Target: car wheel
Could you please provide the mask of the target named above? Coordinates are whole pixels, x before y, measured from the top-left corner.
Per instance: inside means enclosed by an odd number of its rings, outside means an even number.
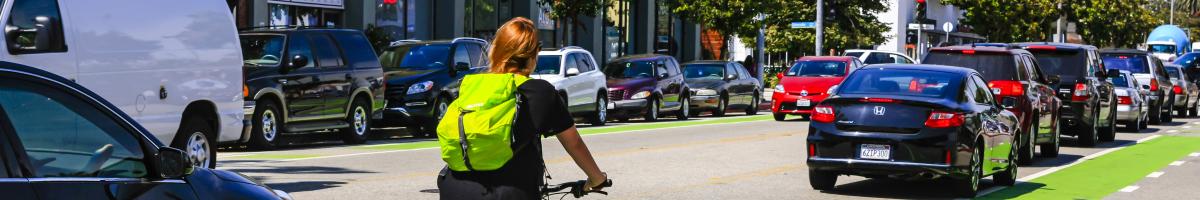
[[[1165,111],[1166,112],[1162,113],[1161,119],[1162,117],[1162,123],[1171,123],[1173,120],[1173,109],[1174,101],[1173,97],[1169,100],[1166,105]]]
[[[1139,132],[1144,129],[1147,129],[1149,124],[1149,119],[1146,119],[1149,117],[1143,117],[1138,126],[1138,128]]]
[[[773,116],[776,121],[785,121],[786,116],[787,116],[786,114],[778,113],[773,113]]]
[[[956,196],[963,198],[971,198],[975,197],[982,174],[982,158],[983,154],[981,149],[984,148],[982,144],[977,144],[969,164],[970,167],[968,171],[969,174],[967,178],[963,180],[955,180],[956,183],[954,184]]]
[[[676,114],[677,121],[678,120],[686,120],[689,118],[690,108],[690,99],[686,97],[681,97],[680,103],[680,107]]]
[[[368,108],[369,104],[367,101],[359,99],[352,102],[350,112],[346,119],[350,126],[342,130],[342,139],[345,144],[361,144],[365,143],[370,132],[371,125],[370,123],[372,115],[371,109]]]
[[[1018,158],[1011,153],[1016,153],[1014,149],[1010,154],[1008,158],[1010,163],[1006,169],[1005,170],[995,174],[992,176],[995,184],[1006,186],[1011,186],[1015,185],[1017,179],[1019,166],[1018,164],[1011,164],[1011,163],[1022,163],[1029,162],[1022,158]],[[1014,162],[1013,159],[1017,160]]]
[[[724,95],[722,95],[719,99],[719,101],[717,107],[712,113],[713,116],[723,116],[725,115],[728,103],[728,97]]]
[[[1162,109],[1161,110],[1161,105],[1157,105],[1157,106],[1152,104],[1149,108],[1150,108],[1150,112],[1148,114],[1148,119],[1149,119],[1148,123],[1158,125],[1162,123],[1161,113]]]
[[[756,92],[752,98],[750,105],[747,107],[746,112],[745,110],[746,115],[756,115],[759,109],[759,105],[761,100],[761,96]]]
[[[835,172],[817,170],[809,170],[809,178],[811,187],[815,190],[830,190],[835,188],[838,174],[834,173]]]
[[[1091,124],[1085,124],[1089,127],[1084,128],[1081,133],[1077,135],[1078,142],[1080,146],[1087,147],[1092,147],[1096,145],[1098,138],[1099,126],[1098,128],[1099,123],[1098,110],[1093,116]]]
[[[647,103],[648,105],[648,109],[645,114],[644,119],[646,121],[657,121],[659,116],[660,107],[659,102],[659,100],[655,98],[651,98]]]
[[[261,150],[269,150],[274,149],[279,145],[279,141],[282,137],[281,130],[282,124],[280,124],[282,116],[275,104],[269,101],[262,101],[257,107],[253,119],[251,141],[251,146]]]
[[[1116,112],[1110,112],[1109,122],[1107,127],[1103,127],[1098,135],[1099,141],[1103,142],[1107,142],[1115,140],[1116,128]]]
[[[183,125],[173,140],[172,147],[179,149],[184,150],[195,167],[207,168],[211,169],[215,168],[216,162],[215,136],[215,132],[209,123],[202,119],[193,117],[185,120]]]
[[[1017,138],[1026,140],[1021,142],[1023,143],[1019,149],[1015,151],[1019,157],[1016,157],[1019,165],[1029,165],[1033,163],[1033,158],[1035,154],[1035,149],[1036,137],[1038,128],[1036,119],[1035,118],[1033,124],[1031,124],[1029,130],[1022,136],[1025,138]]]
[[[598,95],[596,102],[596,109],[593,116],[591,117],[590,124],[594,126],[605,126],[607,119],[607,109],[608,111],[607,102],[607,98],[604,97],[604,95]]]
[[[1052,158],[1057,157],[1059,153],[1060,143],[1060,137],[1061,125],[1056,125],[1053,134],[1052,132],[1053,138],[1053,142],[1050,144],[1044,144],[1040,146],[1041,156],[1043,157]]]
[[[427,122],[422,129],[422,136],[428,138],[436,137],[436,130],[438,124],[444,116],[444,115],[449,108],[448,107],[451,102],[450,98],[442,97],[436,100],[436,106],[433,115],[434,120]]]
[[[1191,106],[1193,107],[1188,108],[1187,111],[1189,117],[1197,117],[1198,113],[1197,114],[1197,109],[1200,109],[1200,106],[1194,105]]]

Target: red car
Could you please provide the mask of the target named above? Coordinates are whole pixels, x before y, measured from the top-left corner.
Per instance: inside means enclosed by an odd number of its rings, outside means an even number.
[[[787,115],[800,115],[807,120],[813,111],[813,107],[826,98],[831,87],[840,84],[844,77],[855,69],[861,68],[863,65],[857,58],[845,56],[811,56],[800,58],[791,68],[777,75],[779,82],[775,87],[772,97],[772,110],[775,120],[782,122]]]

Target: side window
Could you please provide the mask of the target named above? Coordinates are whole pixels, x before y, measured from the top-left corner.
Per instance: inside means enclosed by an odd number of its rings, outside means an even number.
[[[736,78],[741,76],[735,65],[731,64],[727,64],[725,67],[724,74],[726,76],[732,75]]]
[[[982,105],[986,105],[990,106],[994,104],[992,94],[990,90],[983,81],[982,77],[974,76],[972,78],[974,82],[978,87],[976,87],[975,102]]]
[[[681,74],[679,65],[678,64],[676,60],[672,59],[668,59],[665,61],[669,70],[671,76],[673,76]]]
[[[913,63],[912,61],[898,54],[890,54],[891,57],[896,61],[895,63],[905,64],[909,64]]]
[[[656,73],[660,75],[668,75],[669,77],[669,71],[666,66],[665,61],[661,60],[657,60],[659,61],[654,61],[655,63],[656,69]]]
[[[970,102],[975,102],[975,96],[977,95],[976,92],[979,86],[976,85],[972,77],[968,77],[965,82],[964,80],[963,86],[962,97],[961,97],[963,102],[972,101]]]
[[[471,62],[469,54],[470,53],[467,47],[467,45],[461,44],[457,45],[456,46],[454,52],[453,62],[455,66],[459,65],[461,62],[461,64],[465,64],[469,66],[471,66]]]
[[[594,71],[595,67],[594,63],[592,63],[589,55],[580,53],[582,54],[577,54],[578,61],[580,68],[581,73],[583,72],[587,72]]]
[[[474,65],[472,66],[487,66],[487,61],[486,57],[483,53],[482,47],[478,44],[474,43],[466,43],[468,53],[470,59]]]
[[[735,68],[738,70],[739,74],[740,77],[754,79],[758,77],[753,77],[745,68],[743,65],[737,64],[735,62]]]
[[[320,67],[332,67],[343,66],[341,55],[336,44],[325,34],[315,33],[308,35],[312,42],[313,49],[316,55],[317,65]]]
[[[582,69],[579,69],[577,54],[568,54],[565,60],[564,71],[564,72],[568,69],[574,68],[582,72]]]
[[[64,43],[64,35],[59,7],[57,1],[49,0],[15,0],[13,2],[9,19],[6,25],[17,29],[11,31],[7,37],[15,38],[9,41],[16,44],[9,44],[9,49],[10,53],[33,53],[56,52],[67,52],[67,47]],[[52,28],[50,33],[46,35],[39,35],[37,29],[47,27]],[[46,41],[48,44],[36,44],[40,40]]]
[[[1017,66],[1016,65],[1016,70],[1018,78],[1017,79],[1022,81],[1029,80],[1029,73],[1028,68],[1029,70],[1028,61],[1024,56],[1018,53],[1015,57]]]
[[[1030,55],[1026,55],[1026,59],[1029,64],[1028,65],[1030,68],[1031,81],[1037,81],[1042,82],[1046,81],[1046,77],[1042,74],[1040,65],[1039,64],[1035,58]]]
[[[289,59],[297,55],[301,55],[309,59],[309,61],[306,65],[302,66],[292,66],[295,68],[303,68],[315,66],[316,58],[314,58],[308,38],[302,35],[294,34],[289,37],[287,46],[288,56]]]
[[[9,118],[17,139],[23,148],[16,149],[27,156],[34,177],[88,177],[139,178],[147,175],[143,152],[135,134],[118,123],[105,112],[82,100],[59,90],[51,89],[43,85],[38,85],[16,80],[2,80],[0,84],[0,105],[8,116],[20,116]]]

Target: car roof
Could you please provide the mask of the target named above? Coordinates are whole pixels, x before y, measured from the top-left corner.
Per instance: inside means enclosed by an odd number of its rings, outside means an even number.
[[[1106,48],[1108,49],[1103,49],[1099,51],[1099,53],[1106,54],[1112,53],[1125,54],[1144,54],[1148,56],[1149,52],[1141,50],[1133,49],[1120,49]]]
[[[669,57],[669,56],[657,54],[637,54],[635,55],[630,55],[616,58],[608,62],[610,63],[621,62],[626,62],[647,61],[660,59],[665,57]]]
[[[313,32],[361,32],[354,29],[330,28],[322,28],[306,27],[304,28],[265,28],[251,29],[240,31],[239,30],[239,34],[246,33],[267,33],[288,34],[292,33]]]
[[[585,49],[581,47],[575,46],[566,46],[568,47],[564,47],[555,49],[544,49],[538,52],[538,55],[565,55],[569,53],[576,53],[581,52],[590,54],[590,52]]]
[[[892,69],[913,70],[932,71],[952,73],[965,76],[970,74],[977,73],[974,69],[952,66],[943,65],[927,64],[876,64],[874,65],[869,65],[857,70],[875,70]]]
[[[800,58],[796,61],[837,61],[850,62],[858,58],[850,56],[805,56]]]
[[[697,61],[692,61],[680,64],[682,65],[701,64],[727,64],[732,62],[734,61],[715,60],[695,60]]]
[[[404,45],[419,45],[442,44],[449,44],[461,42],[474,42],[479,43],[484,45],[488,45],[488,42],[485,40],[477,38],[463,37],[453,39],[431,40],[397,40],[390,43],[388,47],[394,47]]]
[[[934,51],[953,52],[957,51],[961,52],[965,50],[974,50],[974,52],[1002,53],[1014,54],[1024,52],[1028,52],[1021,49],[1013,49],[1005,47],[989,46],[979,46],[971,45],[973,46],[961,45],[957,45],[955,46],[939,47],[931,48],[930,51]]]
[[[1050,50],[1059,50],[1063,49],[1068,50],[1094,50],[1098,49],[1095,46],[1082,44],[1068,43],[1037,42],[1024,42],[1022,43],[1014,43],[1010,44],[1015,47],[1027,49]]]

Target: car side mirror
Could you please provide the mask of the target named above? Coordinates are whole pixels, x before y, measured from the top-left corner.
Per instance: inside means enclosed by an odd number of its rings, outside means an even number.
[[[1000,106],[1007,109],[1010,108],[1014,108],[1017,104],[1018,101],[1016,97],[1005,97],[1001,99]]]
[[[1052,76],[1048,76],[1047,81],[1048,84],[1051,85],[1056,85],[1060,83],[1061,83],[1061,76],[1057,75],[1050,75]]]
[[[470,65],[467,63],[459,62],[454,65],[454,70],[462,72],[463,71],[469,71],[470,69]]]
[[[157,168],[161,178],[168,179],[180,178],[192,174],[194,170],[194,166],[188,155],[182,150],[170,147],[160,147],[157,157],[158,164]]]
[[[21,54],[45,52],[57,52],[66,50],[61,35],[56,35],[61,33],[60,21],[52,19],[46,16],[34,16],[34,28],[24,29],[11,25],[5,26],[4,30],[10,53],[15,54]]]
[[[296,54],[298,55],[293,55],[290,59],[288,66],[288,68],[294,69],[303,67],[308,65],[309,63],[309,59],[307,56]]]
[[[736,74],[728,74],[723,78],[726,80],[734,80],[738,78]]]
[[[666,73],[659,73],[657,77],[661,79],[662,78],[667,78],[668,76],[668,74]]]
[[[566,71],[566,76],[570,77],[571,76],[575,76],[580,74],[580,71],[576,68],[568,68]]]

